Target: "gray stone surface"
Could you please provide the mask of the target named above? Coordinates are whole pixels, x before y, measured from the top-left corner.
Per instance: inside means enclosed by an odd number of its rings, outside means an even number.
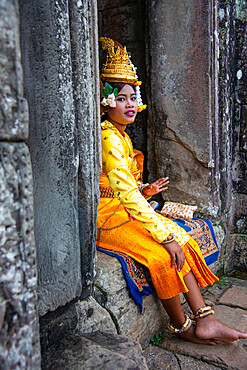
[[[139,343],[120,336],[111,334],[97,332],[85,335],[71,334],[59,343],[51,347],[48,351],[44,353],[42,361],[42,369],[85,369],[103,369],[110,370],[121,369],[125,370],[129,369],[138,370],[148,370],[145,359],[142,355]]]
[[[88,333],[92,333],[98,331],[117,334],[117,330],[115,325],[110,315],[106,309],[102,308],[98,302],[91,296],[85,300],[77,302],[75,306],[77,314],[77,329],[81,334]]]
[[[36,254],[34,242],[33,221],[32,179],[30,158],[27,146],[23,143],[12,143],[0,142],[0,367],[4,369],[21,368],[38,369],[40,360],[38,322],[36,307],[37,299],[36,290],[37,286],[36,261]]]
[[[98,53],[97,1],[86,0],[84,1],[75,1],[69,0],[69,7],[70,30],[71,40],[71,58],[73,74],[73,90],[75,110],[75,119],[78,135],[78,153],[79,157],[78,180],[78,208],[79,230],[80,248],[81,254],[78,263],[81,257],[82,274],[82,282],[84,290],[91,289],[95,273],[96,255],[95,241],[96,239],[96,216],[99,197],[99,189],[98,182],[101,171],[101,154],[100,111]]]
[[[22,140],[27,138],[28,132],[28,110],[27,103],[23,96],[23,87],[21,61],[20,51],[19,36],[18,0],[2,0],[0,4],[0,27],[1,31],[0,36],[0,48],[1,52],[0,57],[0,140]]]
[[[236,269],[243,270],[241,271],[246,271],[247,265],[247,235],[243,234],[230,234],[227,238],[227,254],[225,258],[225,261],[226,271],[230,271]]]
[[[81,269],[79,235],[77,195],[78,191],[77,178],[79,161],[77,131],[76,127],[73,97],[70,34],[68,1],[39,1],[20,1],[20,8],[22,61],[23,62],[25,95],[29,104],[30,125],[29,144],[33,169],[35,226],[35,234],[37,251],[39,286],[38,284],[39,306],[39,313],[42,315],[49,311],[55,310],[58,306],[64,305],[81,293]]]
[[[156,295],[153,294],[143,298],[143,313],[141,314],[137,306],[130,295],[123,274],[121,265],[117,259],[98,251],[97,272],[95,280],[95,285],[99,290],[95,296],[99,303],[110,312],[114,320],[120,334],[139,341],[143,347],[146,347],[154,333],[160,331],[166,325],[167,315]]]

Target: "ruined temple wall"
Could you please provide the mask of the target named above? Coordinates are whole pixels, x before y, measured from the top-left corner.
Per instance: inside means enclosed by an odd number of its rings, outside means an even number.
[[[215,130],[215,99],[214,95],[215,83],[214,56],[216,26],[214,22],[214,12],[213,1],[204,1],[190,0],[186,4],[182,1],[172,2],[156,1],[148,2],[149,32],[149,74],[151,89],[149,99],[149,118],[148,143],[149,153],[154,150],[155,156],[150,154],[148,164],[151,180],[166,175],[170,178],[169,190],[162,195],[167,199],[178,202],[197,205],[201,213],[210,217],[218,215],[220,205],[214,184],[217,180],[215,172],[215,159],[213,130]]]
[[[228,252],[226,256],[226,266],[227,270],[234,268],[246,270],[247,264],[247,254],[246,250],[247,240],[247,186],[246,129],[247,125],[246,108],[247,101],[246,96],[246,55],[247,40],[246,36],[247,22],[247,5],[245,1],[237,1],[233,0],[228,2],[218,1],[219,43],[219,103],[220,141],[219,145],[220,149],[220,172],[221,178],[220,187],[220,191],[222,199],[222,210],[225,214],[227,229],[227,238]]]
[[[96,1],[48,1],[20,1],[20,2],[22,60],[24,71],[24,79],[25,95],[29,103],[30,126],[29,145],[33,170],[34,192],[35,233],[38,262],[38,276],[39,314],[43,315],[69,303],[74,299],[89,294],[95,272],[96,213],[99,193],[98,188],[98,179],[100,172],[100,154],[98,78],[97,23]]]
[[[33,211],[33,190],[31,164],[30,156],[26,141],[28,137],[28,105],[23,96],[23,81],[19,37],[19,15],[18,4],[16,0],[0,1],[0,47],[1,51],[0,62],[0,158],[0,369],[40,369],[39,337],[38,318],[36,307],[37,301],[37,283],[36,254],[34,238]]]

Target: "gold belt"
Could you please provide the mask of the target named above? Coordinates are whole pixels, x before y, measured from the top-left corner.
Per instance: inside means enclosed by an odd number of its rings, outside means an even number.
[[[105,198],[116,198],[116,197],[113,190],[109,187],[100,187],[102,186],[99,187],[100,191],[100,197]]]

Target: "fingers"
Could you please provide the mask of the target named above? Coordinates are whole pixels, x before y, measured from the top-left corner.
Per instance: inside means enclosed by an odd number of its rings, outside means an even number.
[[[160,186],[161,186],[165,185],[169,183],[169,177],[164,178],[159,179],[154,183],[156,184]]]
[[[164,187],[164,188],[159,189],[159,192],[164,191],[168,189],[168,187]]]
[[[184,265],[185,259],[184,253],[183,252],[181,248],[181,251],[178,252],[176,258],[177,256],[177,268],[179,272],[181,271]]]
[[[172,253],[171,256],[171,267],[173,268],[175,265],[176,260],[176,256],[175,253]]]

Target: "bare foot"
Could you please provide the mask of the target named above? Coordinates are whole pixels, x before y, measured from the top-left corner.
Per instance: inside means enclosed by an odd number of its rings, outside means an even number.
[[[192,325],[188,331],[178,334],[179,338],[183,339],[183,340],[195,343],[202,344],[210,345],[214,345],[216,344],[214,340],[209,339],[205,339],[197,337],[195,333],[196,328],[195,325]]]
[[[209,339],[218,342],[230,343],[239,339],[247,339],[247,333],[243,333],[239,331],[233,329],[215,319],[214,315],[210,315],[203,318],[196,319],[196,326],[195,333],[198,338],[203,339]]]

